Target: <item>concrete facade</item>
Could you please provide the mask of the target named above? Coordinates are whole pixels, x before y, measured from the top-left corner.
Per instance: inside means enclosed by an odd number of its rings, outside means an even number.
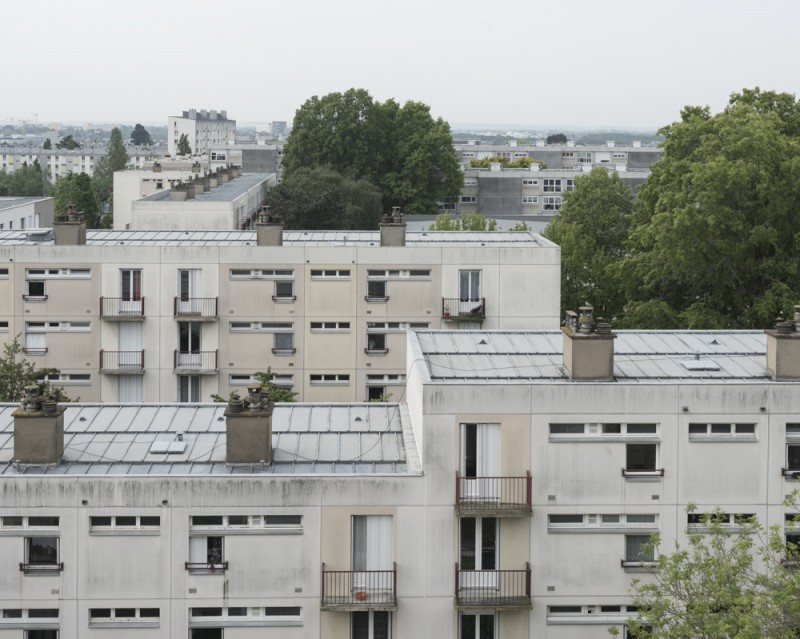
[[[0,197],[0,230],[24,229],[48,227],[52,226],[54,215],[54,198],[50,197]]]
[[[168,154],[173,157],[177,155],[178,143],[182,135],[186,134],[192,154],[206,154],[212,145],[217,145],[235,141],[236,133],[236,121],[227,118],[227,112],[223,111],[190,109],[182,112],[182,116],[168,116]]]
[[[85,173],[92,177],[97,161],[108,153],[106,147],[95,147],[72,150],[56,149],[46,150],[39,148],[19,147],[17,148],[0,148],[0,169],[10,173],[20,168],[26,163],[30,166],[36,160],[45,172],[46,171],[51,182],[55,183],[58,178],[74,173]],[[152,160],[155,153],[151,150],[128,148],[129,160],[129,167],[140,169],[144,167],[146,162]]]

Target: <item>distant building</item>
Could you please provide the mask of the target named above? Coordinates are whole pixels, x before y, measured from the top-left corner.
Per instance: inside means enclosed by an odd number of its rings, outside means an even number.
[[[273,136],[277,139],[283,139],[287,134],[288,130],[288,126],[286,121],[273,121],[271,124],[271,132]]]
[[[235,141],[236,133],[236,121],[227,118],[227,111],[199,110],[192,109],[183,112],[181,116],[168,116],[168,152],[170,156],[176,156],[179,142],[182,135],[186,135],[193,154],[202,154],[207,153],[211,145],[224,144]]]
[[[37,147],[29,147],[6,147],[0,148],[0,170],[12,173],[26,164],[30,165],[37,160],[43,171],[47,171],[50,181],[54,183],[59,178],[74,173],[85,173],[92,177],[98,160],[107,154],[107,146],[89,147],[73,150],[58,149],[54,148],[47,150]],[[148,149],[127,149],[129,157],[129,167],[142,168],[147,160],[152,160],[154,152]]]
[[[0,230],[26,229],[52,226],[54,211],[54,199],[50,197],[0,197]]]

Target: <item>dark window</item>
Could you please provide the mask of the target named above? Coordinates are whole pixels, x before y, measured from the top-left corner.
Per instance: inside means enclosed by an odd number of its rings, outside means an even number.
[[[787,444],[787,468],[793,470],[800,470],[800,443],[796,444]]]
[[[197,628],[189,630],[191,631],[190,639],[223,639],[223,628]]]
[[[58,618],[59,614],[59,610],[57,609],[29,609],[28,614],[28,618]]]
[[[45,297],[45,281],[28,281],[28,296],[33,297]]]
[[[657,444],[629,444],[626,445],[626,470],[641,471],[652,471],[656,470],[656,458]]]
[[[223,522],[223,516],[192,516],[192,525],[199,526],[221,526]]]
[[[249,517],[246,515],[229,515],[228,518],[228,524],[232,526],[236,525],[237,526],[245,526],[249,524]]]
[[[275,281],[275,298],[293,298],[294,294],[294,281]]]
[[[140,521],[142,526],[160,526],[160,516],[141,516]]]
[[[30,527],[40,526],[57,527],[59,524],[59,517],[46,517],[39,516],[35,517],[28,517],[28,523]]]
[[[352,626],[351,639],[389,639],[390,613],[386,611],[373,611],[365,612],[352,612]]]
[[[654,561],[654,547],[649,535],[625,535],[625,561],[640,562],[650,562]]]
[[[386,395],[387,391],[385,386],[367,386],[367,401],[373,402],[377,401],[381,401]]]
[[[386,294],[386,290],[387,290],[385,281],[369,281],[367,284],[368,288],[367,297],[370,299],[385,299],[387,295]]]
[[[136,516],[117,516],[116,521],[117,526],[125,526],[129,527],[136,526]]]
[[[557,423],[555,424],[550,424],[550,434],[584,434],[585,429],[585,425],[581,423]]]
[[[141,608],[140,611],[140,618],[160,618],[160,608]]]
[[[367,334],[367,351],[384,351],[387,349],[386,334],[378,333],[373,334]]]
[[[300,525],[302,520],[302,515],[268,515],[264,517],[266,525]]]
[[[265,607],[264,612],[265,616],[300,616],[301,612],[301,607]]]
[[[27,539],[27,563],[33,565],[52,565],[58,563],[58,537],[31,537]]]

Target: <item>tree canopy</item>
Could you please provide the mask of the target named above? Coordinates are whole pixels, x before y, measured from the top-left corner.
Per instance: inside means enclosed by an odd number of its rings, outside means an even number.
[[[179,155],[192,155],[192,150],[190,144],[188,140],[188,135],[184,133],[179,138],[176,154]]]
[[[374,101],[365,89],[351,89],[343,93],[332,93],[322,97],[314,96],[305,102],[296,113],[292,130],[284,149],[282,164],[287,177],[299,169],[327,166],[337,172],[357,180],[364,179],[376,186],[383,195],[383,211],[399,205],[408,214],[432,212],[439,201],[455,201],[461,190],[463,179],[454,149],[449,125],[441,118],[433,119],[428,106],[419,102],[408,101],[402,106],[392,99],[382,103]]]
[[[56,145],[57,149],[72,150],[81,149],[81,145],[75,140],[71,134],[63,137]]]
[[[268,195],[271,211],[282,217],[287,229],[334,230],[377,229],[382,213],[381,192],[366,180],[346,177],[328,167],[300,168],[284,178],[283,183],[273,188]]]
[[[528,168],[535,163],[539,164],[541,168],[548,168],[547,164],[529,157],[523,157],[517,158],[513,161],[506,157],[497,155],[485,158],[475,159],[470,161],[470,168],[489,168],[492,163],[499,163],[502,168]]]
[[[36,365],[18,357],[24,352],[17,336],[3,346],[3,353],[0,359],[0,402],[17,402],[22,401],[25,395],[25,386],[44,383],[45,387],[45,395],[53,393],[58,402],[73,401],[66,396],[61,388],[49,386],[46,382],[47,376],[58,375],[60,371],[54,368],[36,368]]]
[[[55,214],[64,214],[68,206],[73,205],[78,212],[84,212],[87,228],[99,228],[99,210],[91,179],[86,173],[72,173],[58,179],[55,186],[54,204]]]
[[[43,150],[51,150],[52,148],[52,143],[50,138],[49,137],[44,140],[42,147]]]
[[[130,159],[124,145],[120,129],[116,128],[112,129],[106,155],[97,161],[92,179],[92,185],[99,210],[104,213],[96,221],[97,226],[89,226],[89,228],[111,228],[113,220],[113,172],[125,169]]]
[[[46,174],[42,170],[37,159],[30,165],[24,162],[22,166],[11,173],[4,171],[0,172],[0,196],[9,196],[30,197],[45,196],[49,194],[50,188],[49,181]]]
[[[562,208],[545,230],[544,236],[560,245],[562,250],[561,279],[562,317],[565,310],[575,310],[587,301],[591,302],[600,314],[608,318],[621,314],[625,299],[620,295],[616,264],[624,254],[624,247],[627,236],[628,218],[633,210],[633,198],[630,188],[621,180],[616,172],[609,173],[605,168],[597,167],[591,173],[575,177],[574,190],[564,193]]]
[[[141,124],[137,123],[131,133],[130,138],[134,146],[148,146],[152,145],[152,139],[150,133]]]
[[[555,134],[549,135],[546,139],[546,144],[566,144],[567,140],[566,134],[561,133],[557,133],[559,134]]]

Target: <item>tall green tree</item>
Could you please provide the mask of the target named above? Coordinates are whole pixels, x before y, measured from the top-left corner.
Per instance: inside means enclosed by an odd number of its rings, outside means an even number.
[[[367,181],[345,177],[328,167],[318,167],[313,169],[303,168],[297,170],[283,180],[282,184],[269,191],[269,201],[272,212],[282,217],[287,228],[296,229],[332,230],[376,229],[382,214],[380,190]]]
[[[94,191],[98,207],[101,213],[96,222],[98,226],[93,226],[89,228],[110,228],[113,224],[113,175],[115,171],[124,170],[128,164],[129,156],[123,142],[121,131],[116,127],[112,129],[106,155],[99,159],[96,164],[92,179],[92,187]]]
[[[800,572],[788,566],[784,561],[796,562],[798,557],[796,544],[786,542],[781,527],[766,530],[754,520],[739,520],[733,529],[728,524],[730,515],[717,510],[697,517],[683,544],[677,542],[670,552],[660,552],[650,578],[632,581],[633,605],[638,607],[638,616],[629,622],[629,634],[636,639],[796,639],[800,621]],[[652,543],[660,550],[661,541],[656,535]],[[612,625],[610,634],[618,636],[620,630]],[[689,506],[688,513],[694,515],[694,506]]]
[[[72,150],[80,149],[81,145],[74,139],[73,135],[70,134],[63,137],[56,145],[57,149]]]
[[[177,151],[177,155],[192,155],[192,150],[188,140],[188,135],[184,133],[180,137],[178,142]]]
[[[137,123],[131,133],[130,139],[135,146],[148,146],[152,145],[152,139],[150,133],[141,124]]]
[[[622,313],[625,300],[621,294],[616,264],[623,256],[628,233],[628,221],[633,209],[633,197],[630,189],[615,172],[609,173],[605,168],[597,167],[588,174],[576,177],[573,190],[564,193],[562,207],[544,231],[543,235],[562,247],[561,294],[562,312],[576,309],[588,301],[594,306],[598,313],[609,319]]]
[[[25,386],[42,383],[50,375],[57,375],[61,372],[55,368],[41,368],[37,369],[35,365],[20,357],[23,352],[18,336],[3,345],[3,351],[0,357],[0,402],[21,402],[25,395]],[[61,388],[51,387],[45,383],[44,388],[45,394],[53,394],[58,402],[73,401],[65,395]]]
[[[44,140],[44,142],[42,148],[44,150],[51,150],[52,148],[52,143],[50,138],[49,137]]]
[[[351,89],[343,93],[332,93],[322,97],[315,96],[306,101],[296,113],[292,130],[284,150],[282,164],[286,177],[299,169],[327,166],[340,173],[356,179],[366,179],[382,190],[384,211],[400,205],[406,213],[424,213],[434,211],[437,201],[455,201],[461,189],[463,179],[452,143],[452,136],[448,124],[441,119],[432,119],[428,105],[411,101],[402,106],[392,99],[376,103],[364,89]]]
[[[788,312],[800,296],[800,247],[796,221],[800,198],[800,104],[790,94],[762,91],[758,88],[733,94],[726,109],[713,116],[707,107],[685,107],[680,121],[662,128],[664,153],[662,160],[653,166],[651,176],[639,192],[626,255],[620,267],[625,276],[625,293],[629,300],[659,300],[678,313],[688,328],[763,328],[771,326],[778,311]]]
[[[99,228],[99,209],[92,185],[92,180],[87,174],[83,173],[73,173],[58,179],[55,186],[54,205],[56,214],[64,214],[69,206],[73,205],[77,211],[84,213],[86,222],[88,228]]]

